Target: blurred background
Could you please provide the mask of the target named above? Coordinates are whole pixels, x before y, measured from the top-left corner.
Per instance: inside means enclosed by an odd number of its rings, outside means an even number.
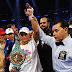
[[[68,23],[71,16],[72,18],[72,0],[0,0],[0,29],[1,27],[5,29],[6,29],[7,24],[11,24],[9,23],[14,24],[15,24],[18,29],[19,29],[23,26],[29,27],[29,29],[32,29],[31,23],[29,21],[27,16],[25,15],[24,10],[26,7],[25,8],[26,3],[29,3],[34,9],[34,14],[37,18],[39,22],[40,18],[45,16],[49,18],[51,22],[50,28],[52,28],[52,24],[55,20],[60,19],[65,19]]]

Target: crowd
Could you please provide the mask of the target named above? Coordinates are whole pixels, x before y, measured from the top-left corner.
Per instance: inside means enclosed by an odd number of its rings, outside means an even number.
[[[34,11],[34,10],[27,2],[26,6],[26,10],[24,10],[25,14],[28,16],[29,20],[30,22],[31,20],[32,28],[34,30],[30,30],[26,27],[22,27],[18,32],[18,28],[15,27],[15,24],[9,24],[7,25],[7,29],[5,30],[2,28],[0,28],[0,72],[72,72],[72,37],[71,39],[72,35],[72,31],[71,33],[72,27],[72,16],[69,20],[69,26],[65,19],[61,19],[57,20],[54,22],[53,23],[52,31],[49,27],[50,26],[50,22],[48,18],[46,17],[42,17],[40,20],[40,27],[36,17],[33,15]]]

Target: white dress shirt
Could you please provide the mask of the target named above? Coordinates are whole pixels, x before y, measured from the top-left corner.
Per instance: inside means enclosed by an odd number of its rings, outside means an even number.
[[[46,42],[46,44],[51,46],[52,50],[52,56],[53,64],[53,68],[55,71],[56,72],[72,72],[72,40],[70,36],[70,35],[66,38],[63,40],[61,41],[65,44],[63,45],[56,46],[55,42],[56,42],[55,38],[44,34],[44,33],[40,27],[38,25],[39,31],[39,36],[42,41],[44,41],[45,44]]]

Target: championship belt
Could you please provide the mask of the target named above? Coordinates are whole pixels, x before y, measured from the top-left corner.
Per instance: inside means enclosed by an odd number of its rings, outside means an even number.
[[[10,62],[13,64],[16,70],[20,70],[21,65],[23,64],[26,58],[26,54],[24,53],[20,47],[20,42],[15,42],[15,47],[10,54],[9,57]]]

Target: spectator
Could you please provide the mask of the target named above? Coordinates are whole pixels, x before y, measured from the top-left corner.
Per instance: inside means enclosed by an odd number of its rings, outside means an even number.
[[[20,39],[18,33],[18,28],[15,27],[15,24],[9,24],[8,23],[7,28],[12,28],[14,32],[15,40],[16,41],[20,41]]]
[[[5,34],[6,34],[4,29],[2,28],[0,28],[0,72],[9,72],[9,63],[10,65],[9,60],[9,55],[10,51],[9,50],[13,47],[10,46],[11,42],[8,43],[5,39],[6,39]]]
[[[11,28],[7,28],[5,32],[6,32],[6,36],[7,40],[10,40],[14,42],[14,32]]]
[[[39,40],[38,49],[37,47],[39,55],[41,63],[43,68],[43,72],[53,72],[52,63],[52,49],[49,47],[51,46],[49,46],[43,42],[44,41]],[[50,22],[48,18],[46,17],[42,17],[40,20],[40,27],[44,32],[46,35],[52,36],[52,30],[48,27],[50,26]]]
[[[69,20],[69,25],[68,32],[71,36],[72,39],[72,16]]]

